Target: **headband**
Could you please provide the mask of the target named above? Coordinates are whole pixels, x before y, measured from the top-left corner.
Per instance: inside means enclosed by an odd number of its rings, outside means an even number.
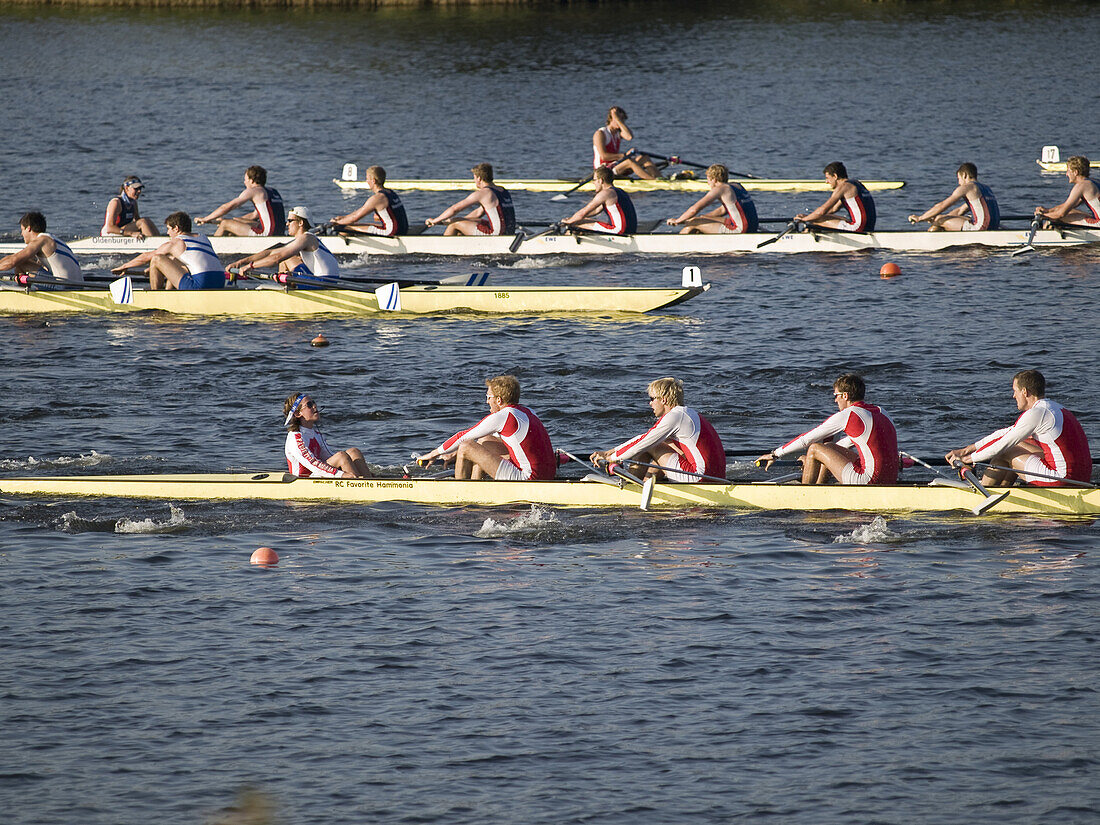
[[[289,427],[294,417],[299,406],[306,395],[305,393],[300,393],[296,398],[288,413],[284,423],[284,427]]]

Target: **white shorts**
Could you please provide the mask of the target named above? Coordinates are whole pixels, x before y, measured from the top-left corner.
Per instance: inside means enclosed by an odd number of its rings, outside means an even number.
[[[504,458],[501,461],[493,478],[496,480],[519,481],[528,479],[530,475],[525,473],[512,462],[510,458]]]
[[[843,467],[841,480],[843,484],[854,485],[866,485],[870,483],[871,473],[869,469],[865,469],[861,474],[856,471],[854,462],[850,462]]]
[[[1034,475],[1022,475],[1021,480],[1029,484],[1036,484],[1043,487],[1044,482],[1049,484],[1051,480],[1038,477],[1039,476],[1047,476],[1060,479],[1064,479],[1065,475],[1054,468],[1049,467],[1043,460],[1045,454],[1039,453],[1029,455],[1025,462],[1024,470],[1028,473],[1038,474],[1038,476]]]

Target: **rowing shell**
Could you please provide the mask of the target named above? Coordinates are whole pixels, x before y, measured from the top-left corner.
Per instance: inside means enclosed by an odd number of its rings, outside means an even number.
[[[133,304],[116,304],[107,289],[33,289],[11,286],[0,289],[0,312],[17,313],[98,312],[131,312],[137,310],[157,310],[171,313],[208,316],[230,316],[371,314],[383,311],[415,314],[468,312],[497,314],[570,313],[641,313],[668,308],[707,291],[710,283],[695,287],[660,288],[539,286],[411,286],[400,289],[396,300],[391,291],[381,293],[341,289],[289,289],[282,287],[227,288],[210,290],[168,291],[133,290]]]
[[[594,184],[590,182],[578,187],[581,179],[496,179],[494,183],[508,190],[539,192],[594,192]],[[693,179],[661,179],[651,180],[619,179],[614,182],[617,187],[628,192],[672,191],[679,192],[707,192],[710,188],[705,180]],[[822,179],[769,179],[736,179],[746,190],[765,191],[829,191],[829,185]],[[387,180],[387,187],[395,190],[452,191],[470,190],[474,185],[469,178],[461,179],[425,179]],[[905,181],[873,180],[861,180],[867,189],[876,191],[899,189],[905,185]],[[365,180],[354,180],[334,178],[333,182],[345,191],[370,189]]]
[[[412,235],[390,238],[367,235],[322,237],[326,247],[336,255],[411,255],[477,257],[514,255],[519,257],[556,254],[590,254],[601,255],[623,253],[678,255],[757,253],[847,252],[871,250],[902,252],[939,252],[967,246],[1018,248],[1027,245],[1029,230],[1001,230],[966,232],[886,231],[871,233],[818,232],[792,233],[758,250],[760,243],[776,236],[772,233],[704,235],[682,235],[670,232],[618,236],[594,234],[572,235],[543,235],[521,242],[514,253],[510,251],[516,236],[466,236]],[[145,239],[95,236],[67,242],[77,255],[134,255],[157,247],[168,238],[158,237]],[[1081,227],[1037,231],[1031,246],[1037,248],[1069,247],[1100,242],[1100,230]],[[290,243],[290,237],[210,237],[215,253],[226,256],[244,256],[266,249],[276,243]],[[0,255],[19,250],[23,244],[0,244]]]
[[[524,481],[468,481],[417,479],[333,479],[299,478],[278,472],[254,474],[95,476],[0,478],[0,495],[89,496],[173,500],[259,500],[369,504],[399,502],[445,506],[473,505],[498,506],[533,504],[566,507],[639,507],[642,490],[635,484],[620,486],[590,480]],[[807,511],[838,510],[868,512],[945,511],[970,510],[981,497],[971,491],[945,486],[857,486],[835,485],[814,486],[741,483],[721,484],[660,484],[655,484],[650,506],[669,508],[699,507]],[[988,512],[995,514],[1024,513],[1055,515],[1100,515],[1100,489],[1018,487]]]

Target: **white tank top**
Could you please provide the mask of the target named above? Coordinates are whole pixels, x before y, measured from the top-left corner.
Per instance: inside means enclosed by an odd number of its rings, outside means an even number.
[[[46,263],[49,268],[51,276],[56,279],[69,281],[75,283],[83,283],[84,280],[79,263],[70,247],[64,242],[47,233],[41,234],[53,240],[56,248],[54,253],[46,257]]]
[[[206,236],[181,234],[180,239],[185,243],[185,250],[180,256],[180,261],[193,277],[208,273],[224,273],[224,268],[214,251],[210,242]]]
[[[339,265],[336,258],[318,238],[317,240],[317,249],[313,251],[302,250],[300,254],[303,262],[313,276],[320,278],[339,278]]]

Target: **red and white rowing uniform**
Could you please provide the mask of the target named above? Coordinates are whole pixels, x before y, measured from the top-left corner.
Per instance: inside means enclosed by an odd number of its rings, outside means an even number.
[[[858,180],[848,179],[856,188],[856,193],[842,199],[841,204],[849,214],[849,220],[840,224],[837,228],[843,231],[854,232],[874,232],[876,220],[876,210],[873,198],[865,186]]]
[[[441,453],[445,455],[455,452],[461,444],[488,436],[499,436],[509,452],[509,458],[503,460],[494,477],[499,480],[543,480],[552,479],[556,476],[557,460],[548,434],[542,423],[533,411],[521,405],[509,405],[487,416],[471,428],[453,435],[441,445]]]
[[[714,428],[703,416],[693,409],[682,406],[676,406],[664,414],[647,432],[620,445],[613,450],[609,457],[613,459],[625,460],[665,443],[669,444],[678,457],[678,462],[675,468],[666,469],[665,476],[671,482],[684,483],[706,481],[691,475],[684,475],[676,470],[725,478],[726,471],[724,447]]]
[[[741,185],[726,184],[729,188],[730,199],[733,207],[724,197],[721,202],[727,214],[723,225],[733,234],[756,233],[759,228],[758,214],[754,203],[748,192]]]
[[[285,444],[285,453],[290,474],[302,477],[344,477],[343,471],[326,463],[326,459],[333,455],[334,451],[330,449],[320,431],[303,427],[298,431],[288,432]]]
[[[1042,448],[1042,455],[1036,455],[1028,460],[1025,467],[1027,471],[1060,478],[1088,482],[1092,472],[1092,459],[1089,445],[1081,425],[1072,413],[1056,402],[1043,398],[1030,409],[1023,412],[1012,426],[998,430],[976,443],[976,451],[969,457],[976,462],[989,461],[1007,449],[1029,439]],[[1024,477],[1026,483],[1036,486],[1057,486],[1058,482]]]
[[[620,152],[621,138],[621,134],[612,131],[607,125],[597,131],[603,134],[603,142],[605,151],[612,154],[616,154]],[[610,168],[615,166],[619,161],[615,160],[602,161],[594,142],[593,147],[593,170],[604,166]]]
[[[629,195],[617,187],[611,187],[615,194],[615,201],[604,203],[604,210],[608,217],[608,221],[597,221],[595,225],[600,227],[599,231],[617,235],[629,235],[637,232],[637,214]]]
[[[822,424],[773,451],[776,458],[803,452],[812,444],[826,441],[841,433],[846,436],[837,442],[839,446],[849,446],[857,452],[856,460],[847,464],[842,473],[841,483],[859,485],[896,483],[899,469],[899,457],[895,427],[888,415],[878,407],[859,401],[827,418]]]

